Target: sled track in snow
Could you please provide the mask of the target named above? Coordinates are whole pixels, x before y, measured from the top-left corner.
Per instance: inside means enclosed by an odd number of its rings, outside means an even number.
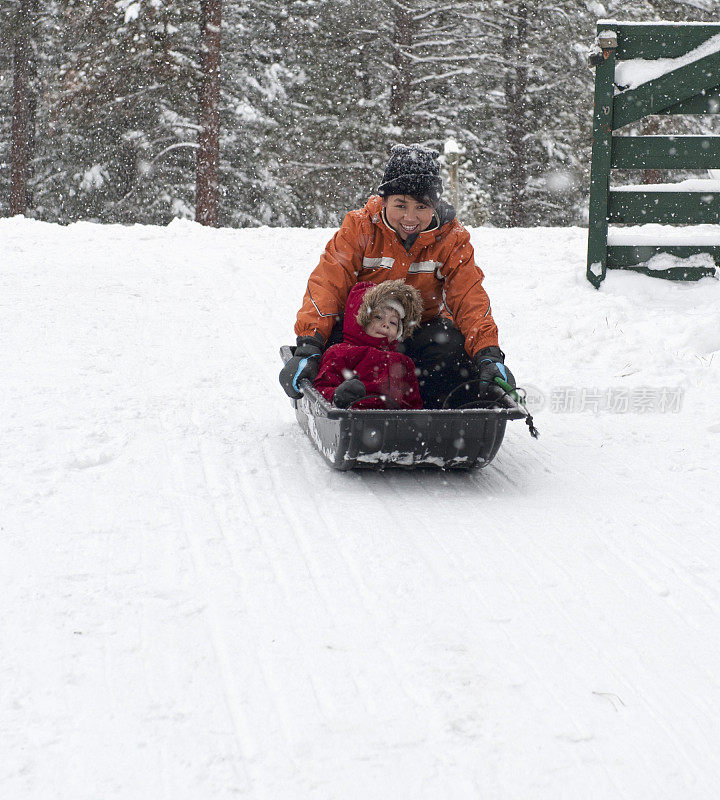
[[[190,420],[178,419],[174,428],[165,427],[166,454],[182,530],[190,552],[198,581],[198,592],[206,604],[204,615],[221,685],[221,693],[229,717],[232,721],[238,756],[235,762],[239,786],[247,790],[251,784],[249,775],[242,770],[255,753],[254,741],[244,710],[244,704],[238,695],[236,671],[228,646],[227,626],[223,610],[228,594],[237,600],[240,585],[237,571],[233,568],[232,557],[222,524],[213,509],[208,478],[201,452],[200,440]],[[210,553],[218,550],[218,544],[225,559],[222,570],[218,571],[209,562]],[[229,585],[227,579],[227,569],[231,570]],[[219,581],[222,575],[224,582]]]

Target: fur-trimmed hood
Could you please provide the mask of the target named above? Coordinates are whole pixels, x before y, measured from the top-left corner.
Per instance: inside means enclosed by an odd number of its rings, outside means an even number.
[[[356,316],[357,321],[361,328],[367,327],[370,323],[374,312],[385,307],[391,307],[401,313],[401,331],[400,340],[410,338],[420,322],[423,309],[423,300],[419,291],[402,280],[391,280],[375,285],[370,283],[368,289],[364,292],[361,303]]]
[[[314,385],[328,401],[332,402],[337,388],[350,377],[355,376],[365,385],[367,396],[354,407],[358,409],[380,409],[387,408],[418,409],[423,407],[414,363],[408,355],[397,351],[398,340],[391,341],[385,336],[372,337],[366,332],[358,320],[371,321],[373,313],[390,303],[398,307],[403,314],[407,329],[410,333],[417,327],[423,305],[419,291],[399,280],[376,283],[366,281],[354,284],[346,299],[343,327],[343,341],[326,349],[320,362],[319,372]]]

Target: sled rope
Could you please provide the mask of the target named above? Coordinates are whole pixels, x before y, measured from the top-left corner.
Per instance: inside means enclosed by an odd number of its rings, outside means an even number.
[[[539,432],[534,423],[533,418],[525,405],[526,391],[521,387],[512,387],[509,383],[498,377],[494,377],[494,383],[502,393],[498,399],[500,399],[505,396],[509,396],[522,411],[525,415],[525,421],[528,426],[530,434],[533,438],[539,438]],[[479,383],[484,384],[480,379],[474,379],[460,384],[450,391],[442,405],[443,410],[449,408],[449,402],[454,393],[461,389],[467,390],[471,384]],[[466,404],[460,407],[465,408],[488,406],[492,405],[493,400],[483,400],[479,398],[477,400]],[[491,388],[488,384],[488,389]]]
[[[525,413],[525,421],[528,426],[530,434],[536,440],[539,436],[539,432],[534,425],[533,418],[526,406],[526,391],[520,387],[513,388],[505,381],[498,377],[494,377],[494,381],[504,392],[509,395],[515,400]]]

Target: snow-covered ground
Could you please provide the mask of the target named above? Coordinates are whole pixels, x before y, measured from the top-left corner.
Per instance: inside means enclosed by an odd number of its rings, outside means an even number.
[[[585,232],[579,229],[475,230],[474,240],[510,367],[533,395],[540,440],[533,441],[521,421],[509,425],[503,448],[490,468],[468,474],[331,472],[300,429],[277,381],[279,344],[289,342],[304,284],[330,232],[321,230],[210,230],[179,221],[164,229],[78,224],[65,228],[15,218],[0,220],[0,453],[0,644],[0,785],[3,797],[21,800],[139,800],[388,798],[715,799],[720,785],[720,490],[720,283],[710,278],[690,285],[612,271],[598,292],[585,279]]]

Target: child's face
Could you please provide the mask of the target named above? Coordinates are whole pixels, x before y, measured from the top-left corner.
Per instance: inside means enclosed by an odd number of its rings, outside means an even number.
[[[398,314],[394,309],[388,308],[383,308],[374,312],[371,320],[366,329],[366,333],[375,338],[387,337],[388,341],[393,341],[397,339],[399,331],[400,318]]]

